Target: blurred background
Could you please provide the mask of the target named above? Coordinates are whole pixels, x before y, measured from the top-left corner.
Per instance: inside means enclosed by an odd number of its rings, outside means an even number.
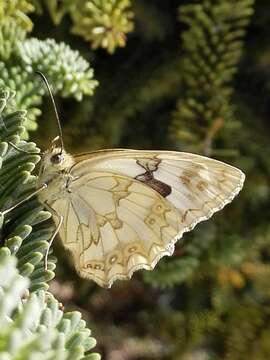
[[[269,126],[270,98],[270,4],[262,0],[173,0],[169,1],[139,0],[67,0],[21,1],[17,0],[12,10],[20,29],[19,33],[6,30],[7,37],[1,46],[0,75],[21,94],[19,105],[29,110],[30,118],[25,135],[44,149],[58,133],[52,107],[43,87],[33,74],[23,77],[30,67],[43,71],[52,85],[62,124],[66,149],[72,153],[104,148],[123,147],[141,149],[164,149],[194,152],[216,158],[238,167],[246,173],[247,179],[243,190],[233,203],[205,223],[200,224],[180,241],[173,256],[162,260],[153,272],[140,271],[128,282],[116,282],[110,290],[100,289],[95,283],[81,279],[76,274],[69,255],[62,250],[60,241],[54,243],[54,251],[58,259],[57,275],[50,285],[51,290],[67,309],[79,309],[91,328],[98,343],[97,348],[105,360],[247,360],[264,360],[270,358],[270,270],[269,181],[270,167]],[[7,56],[15,38],[22,37],[21,46],[14,57]],[[66,46],[78,51],[76,57]]]

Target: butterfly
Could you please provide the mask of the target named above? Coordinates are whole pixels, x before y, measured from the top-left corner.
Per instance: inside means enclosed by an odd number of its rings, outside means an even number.
[[[245,176],[241,170],[216,160],[195,154],[171,151],[154,151],[119,149],[101,150],[73,156],[65,151],[60,127],[60,136],[53,140],[51,147],[41,157],[37,191],[39,199],[52,211],[56,226],[54,237],[58,233],[65,248],[71,252],[76,270],[82,278],[91,279],[102,287],[110,288],[115,281],[129,279],[135,271],[142,269],[152,270],[163,256],[173,254],[176,241],[180,239],[184,233],[193,229],[196,224],[211,217],[214,213],[220,210],[238,194],[244,184]]]

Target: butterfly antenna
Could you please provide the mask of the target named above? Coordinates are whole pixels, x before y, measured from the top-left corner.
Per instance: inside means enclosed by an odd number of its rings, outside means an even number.
[[[34,71],[39,75],[40,75],[44,82],[46,86],[52,102],[56,118],[58,126],[60,143],[61,143],[61,154],[64,148],[63,138],[62,129],[58,113],[55,101],[51,90],[50,86],[46,77],[43,73],[39,71]]]

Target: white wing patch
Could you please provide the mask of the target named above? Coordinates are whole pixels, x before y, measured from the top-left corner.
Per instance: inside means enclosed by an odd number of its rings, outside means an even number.
[[[81,276],[92,279],[104,287],[110,287],[116,279],[129,279],[135,271],[141,269],[152,270],[161,257],[173,254],[175,243],[186,231],[190,230],[199,222],[208,218],[215,212],[221,209],[235,197],[242,188],[245,176],[240,170],[215,160],[188,153],[125,150],[99,152],[94,156],[85,157],[71,168],[71,173],[75,180],[69,185],[70,195],[52,202],[51,206],[64,217],[64,226],[59,233],[64,245],[72,252],[76,269]]]

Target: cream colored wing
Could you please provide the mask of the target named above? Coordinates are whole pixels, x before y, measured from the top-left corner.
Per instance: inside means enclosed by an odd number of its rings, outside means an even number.
[[[156,191],[174,206],[179,211],[182,223],[187,227],[193,228],[196,223],[209,218],[213,213],[219,210],[229,203],[238,194],[242,187],[245,179],[245,176],[242,171],[234,167],[213,159],[190,153],[161,151],[150,151],[122,150],[109,150],[93,152],[83,158],[77,163],[73,167],[72,171],[75,176],[83,176],[90,171],[108,171],[130,177],[137,180]]]
[[[159,259],[165,255],[171,255],[174,250],[174,245],[178,234],[180,237],[184,229],[178,211],[165,199],[157,192],[138,181],[124,176],[106,172],[90,172],[74,181],[70,186],[70,197],[57,200],[50,204],[58,213],[64,216],[64,223],[60,231],[60,236],[65,247],[72,252],[76,269],[82,277],[90,278],[103,287],[110,287],[116,279],[129,279],[135,271],[141,269],[153,269]]]
[[[57,200],[52,206],[65,217],[65,222],[60,234],[64,244],[73,254],[77,271],[83,276],[92,279],[102,286],[110,287],[115,280],[130,278],[134,271],[144,268],[149,270],[153,268],[161,257],[172,254],[175,242],[187,231],[192,229],[197,223],[208,218],[215,212],[222,208],[233,199],[243,186],[244,175],[240,170],[215,160],[188,153],[120,150],[116,151],[102,151],[83,156],[70,170],[75,180],[70,185],[71,194],[69,200]]]

